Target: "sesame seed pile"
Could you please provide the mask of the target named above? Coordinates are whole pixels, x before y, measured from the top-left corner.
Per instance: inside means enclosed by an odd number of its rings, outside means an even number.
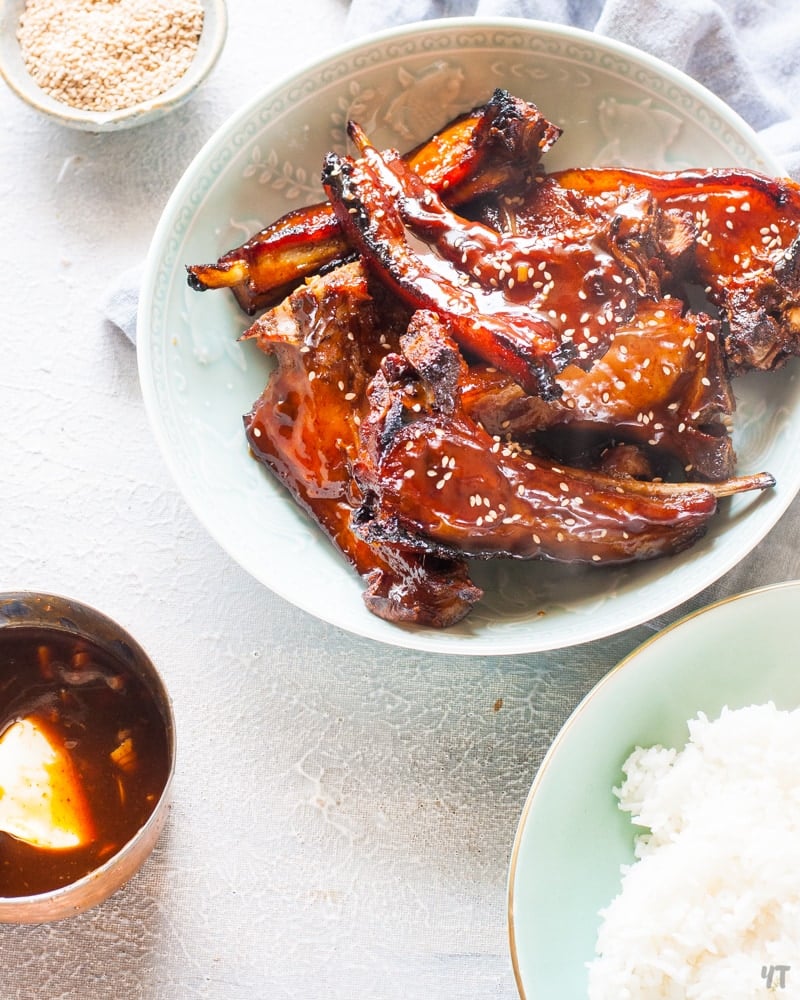
[[[162,94],[180,79],[188,69],[196,53],[203,22],[203,12],[199,0],[28,0],[20,21],[17,34],[26,68],[38,85],[54,98],[76,108],[94,111],[123,110]]]

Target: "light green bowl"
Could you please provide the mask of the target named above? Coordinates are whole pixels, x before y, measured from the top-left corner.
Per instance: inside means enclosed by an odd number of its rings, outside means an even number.
[[[784,710],[800,706],[797,624],[800,613],[800,581],[758,589],[723,601],[679,621],[634,651],[590,692],[566,722],[541,765],[526,802],[514,842],[509,879],[509,929],[512,960],[520,995],[527,1000],[584,1000],[587,996],[587,964],[593,957],[601,910],[618,893],[621,883],[620,865],[633,862],[634,829],[628,815],[619,809],[612,789],[622,782],[622,764],[635,747],[658,744],[682,748],[688,739],[687,721],[702,712],[715,719],[723,707],[738,708],[771,701]]]

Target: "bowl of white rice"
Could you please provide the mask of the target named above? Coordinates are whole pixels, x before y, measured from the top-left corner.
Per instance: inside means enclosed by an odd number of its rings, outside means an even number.
[[[221,54],[227,34],[227,11],[225,0],[72,0],[68,5],[58,0],[10,0],[0,6],[0,74],[16,95],[37,111],[62,125],[93,132],[117,130],[152,121],[183,104],[209,75]]]
[[[720,602],[680,620],[637,649],[602,680],[571,715],[542,762],[525,805],[514,842],[509,878],[509,925],[511,957],[522,1000],[742,1000],[767,996],[800,997],[800,676],[794,624],[800,612],[800,580],[762,588]]]

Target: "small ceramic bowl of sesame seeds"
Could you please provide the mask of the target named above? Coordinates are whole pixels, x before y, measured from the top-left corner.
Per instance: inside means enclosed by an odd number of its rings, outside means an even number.
[[[221,53],[227,33],[226,0],[75,0],[67,6],[58,0],[9,0],[0,7],[0,73],[12,90],[30,106],[63,125],[87,131],[99,132],[126,128],[152,121],[184,103],[211,72]]]

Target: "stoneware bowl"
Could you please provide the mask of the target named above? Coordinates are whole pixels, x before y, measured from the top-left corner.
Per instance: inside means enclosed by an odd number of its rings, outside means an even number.
[[[15,638],[36,633],[43,643],[78,646],[85,641],[114,663],[116,672],[110,678],[126,677],[129,691],[135,686],[138,697],[144,700],[152,723],[147,732],[159,738],[155,742],[165,749],[166,760],[160,757],[159,778],[147,800],[149,815],[130,837],[86,875],[52,890],[29,895],[14,895],[0,887],[0,923],[42,923],[73,916],[101,903],[130,880],[149,856],[163,828],[168,812],[169,796],[175,764],[175,727],[170,699],[156,668],[140,645],[120,626],[97,610],[65,597],[29,592],[0,593],[0,654],[12,660]],[[19,701],[12,707],[3,704],[0,695],[0,708],[7,723],[20,713]],[[37,676],[37,692],[41,692],[42,683]],[[86,727],[86,715],[82,715],[82,725]],[[89,726],[95,714],[88,714]],[[28,661],[18,656],[19,663]]]
[[[225,0],[200,0],[204,15],[202,32],[196,54],[188,70],[175,84],[162,94],[127,108],[111,111],[91,111],[73,107],[54,98],[41,89],[26,69],[17,38],[17,28],[27,0],[6,0],[0,6],[0,74],[12,90],[31,107],[62,125],[90,132],[110,131],[132,127],[156,120],[185,102],[206,78],[214,67],[222,51],[227,33],[227,10]]]
[[[326,152],[347,149],[345,126],[349,117],[359,122],[377,145],[409,150],[457,114],[488,99],[496,86],[533,101],[565,131],[545,162],[549,171],[568,166],[623,165],[654,169],[737,165],[776,175],[781,169],[749,127],[718,99],[685,75],[630,47],[577,29],[519,19],[454,18],[401,27],[348,45],[254,96],[206,143],[177,186],[154,235],[142,285],[137,328],[137,349],[144,399],[158,441],[185,498],[214,537],[254,578],[306,611],[351,632],[391,644],[441,653],[504,655],[553,649],[593,640],[637,625],[683,603],[735,565],[776,524],[800,486],[800,383],[793,365],[771,376],[738,379],[734,439],[741,474],[768,469],[779,483],[768,495],[736,497],[720,511],[705,539],[673,558],[594,572],[538,562],[490,561],[470,568],[486,596],[463,622],[441,631],[391,624],[369,614],[362,601],[363,583],[276,481],[250,455],[241,422],[264,388],[270,360],[252,343],[236,340],[250,322],[227,292],[198,294],[187,286],[185,265],[211,262],[284,212],[324,199],[319,177]]]

